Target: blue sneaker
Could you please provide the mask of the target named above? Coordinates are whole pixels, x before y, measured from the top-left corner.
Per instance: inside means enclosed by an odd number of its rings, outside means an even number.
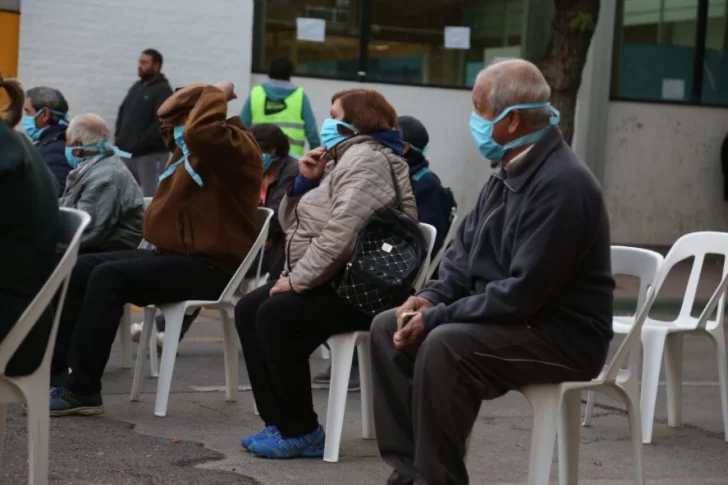
[[[286,459],[302,457],[307,458],[323,458],[325,442],[325,434],[323,429],[320,425],[315,431],[306,435],[292,438],[288,438],[284,437],[279,433],[271,437],[254,441],[250,448],[251,452],[260,457],[276,459]]]
[[[259,433],[252,435],[245,436],[240,442],[242,447],[249,452],[254,441],[260,440],[273,437],[277,434],[279,434],[277,427],[273,425],[267,426]]]
[[[50,390],[50,416],[63,416],[74,415],[87,416],[100,415],[104,413],[104,408],[100,394],[85,396],[79,396],[63,387],[57,387]]]

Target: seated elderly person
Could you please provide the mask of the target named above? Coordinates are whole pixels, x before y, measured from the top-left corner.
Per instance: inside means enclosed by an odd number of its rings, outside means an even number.
[[[91,222],[82,236],[80,251],[84,253],[97,252],[137,248],[142,238],[143,198],[140,188],[122,160],[117,156],[111,144],[111,132],[109,127],[100,116],[92,114],[81,114],[72,119],[66,134],[66,150],[67,163],[72,169],[68,176],[64,193],[60,200],[60,206],[86,211],[91,217]]]
[[[519,59],[492,64],[478,75],[472,97],[475,109],[470,121],[470,131],[483,157],[497,163],[474,208],[459,227],[453,246],[445,253],[438,278],[399,308],[379,314],[373,322],[371,335],[376,433],[381,456],[394,470],[387,484],[469,484],[465,462],[466,444],[482,402],[531,384],[589,380],[600,374],[613,333],[611,327],[614,282],[611,275],[609,223],[600,187],[592,173],[565,142],[557,125],[560,115],[549,103],[550,87],[534,64]],[[397,330],[397,318],[405,312],[417,313],[401,330]]]
[[[125,304],[131,303],[141,306],[191,300],[217,299],[250,249],[257,235],[256,216],[262,176],[262,159],[260,150],[252,134],[245,129],[239,117],[226,119],[228,101],[236,97],[231,82],[212,86],[200,83],[182,89],[166,100],[159,109],[162,136],[173,155],[170,165],[162,175],[154,200],[144,215],[144,238],[157,248],[81,255],[74,269],[61,319],[57,347],[69,341],[68,366],[72,369],[62,385],[51,390],[50,415],[96,415],[104,412],[101,395],[101,380]]]
[[[22,126],[27,134],[41,153],[46,165],[50,168],[58,183],[58,195],[62,194],[65,187],[67,176],[71,169],[67,163],[65,155],[66,130],[68,126],[67,115],[69,108],[67,101],[59,90],[49,87],[35,87],[27,91],[22,122]]]
[[[285,269],[281,277],[243,296],[235,308],[235,319],[255,400],[265,426],[261,432],[243,437],[242,446],[256,455],[269,458],[322,457],[325,435],[313,407],[309,365],[309,355],[331,336],[336,334],[369,329],[372,317],[333,289],[331,283],[340,275],[355,249],[357,238],[366,221],[378,210],[395,204],[400,193],[402,211],[413,220],[417,219],[416,205],[409,180],[409,168],[398,155],[403,147],[395,110],[379,92],[365,89],[351,89],[334,94],[329,118],[324,121],[321,131],[322,146],[304,155],[299,161],[299,174],[280,205],[281,228],[286,232]]]

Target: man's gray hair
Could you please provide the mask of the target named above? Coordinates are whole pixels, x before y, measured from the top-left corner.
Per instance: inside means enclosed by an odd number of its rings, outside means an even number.
[[[46,107],[54,111],[61,113],[67,113],[69,109],[68,103],[62,93],[57,89],[49,87],[35,87],[27,91],[26,95],[32,107],[37,111]],[[55,125],[62,117],[56,113],[51,113],[51,123]]]
[[[95,114],[86,113],[74,117],[71,121],[67,130],[66,135],[67,140],[73,142],[80,141],[82,145],[93,145],[107,142],[111,143],[111,130],[107,123],[99,116]]]
[[[519,59],[508,59],[494,62],[479,73],[476,83],[487,78],[490,82],[490,89],[487,94],[488,102],[496,116],[503,112],[507,107],[519,104],[548,102],[551,95],[551,89],[540,70],[533,63]],[[537,109],[525,110],[521,113],[527,121],[535,123],[547,123],[552,113],[547,107]]]

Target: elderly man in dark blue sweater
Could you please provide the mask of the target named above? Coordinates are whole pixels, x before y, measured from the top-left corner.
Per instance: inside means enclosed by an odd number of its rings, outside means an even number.
[[[611,328],[614,280],[611,276],[609,222],[598,181],[565,142],[558,127],[559,113],[549,104],[550,88],[535,65],[523,60],[506,60],[492,65],[479,74],[473,92],[474,111],[470,121],[470,130],[483,157],[497,163],[474,208],[459,227],[453,246],[444,255],[438,278],[399,308],[378,315],[372,325],[371,338],[377,439],[382,458],[395,469],[387,484],[467,484],[469,480],[464,461],[465,445],[482,402],[530,384],[588,380],[600,374],[613,333]],[[397,317],[404,312],[418,312],[403,329],[397,331]]]

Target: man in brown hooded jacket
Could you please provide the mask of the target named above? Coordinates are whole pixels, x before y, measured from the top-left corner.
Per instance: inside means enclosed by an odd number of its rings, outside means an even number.
[[[244,127],[238,115],[226,120],[227,102],[235,98],[234,85],[226,82],[212,86],[200,83],[186,87],[167,99],[158,111],[163,139],[174,155],[162,176],[155,197],[144,218],[144,238],[155,246],[154,250],[136,250],[85,255],[80,257],[72,276],[61,321],[54,359],[54,372],[63,371],[62,355],[70,348],[67,360],[71,370],[63,385],[51,390],[51,416],[102,414],[101,380],[125,303],[140,305],[169,303],[192,299],[217,299],[248,252],[256,236],[254,221],[262,179],[262,156],[254,137]]]

